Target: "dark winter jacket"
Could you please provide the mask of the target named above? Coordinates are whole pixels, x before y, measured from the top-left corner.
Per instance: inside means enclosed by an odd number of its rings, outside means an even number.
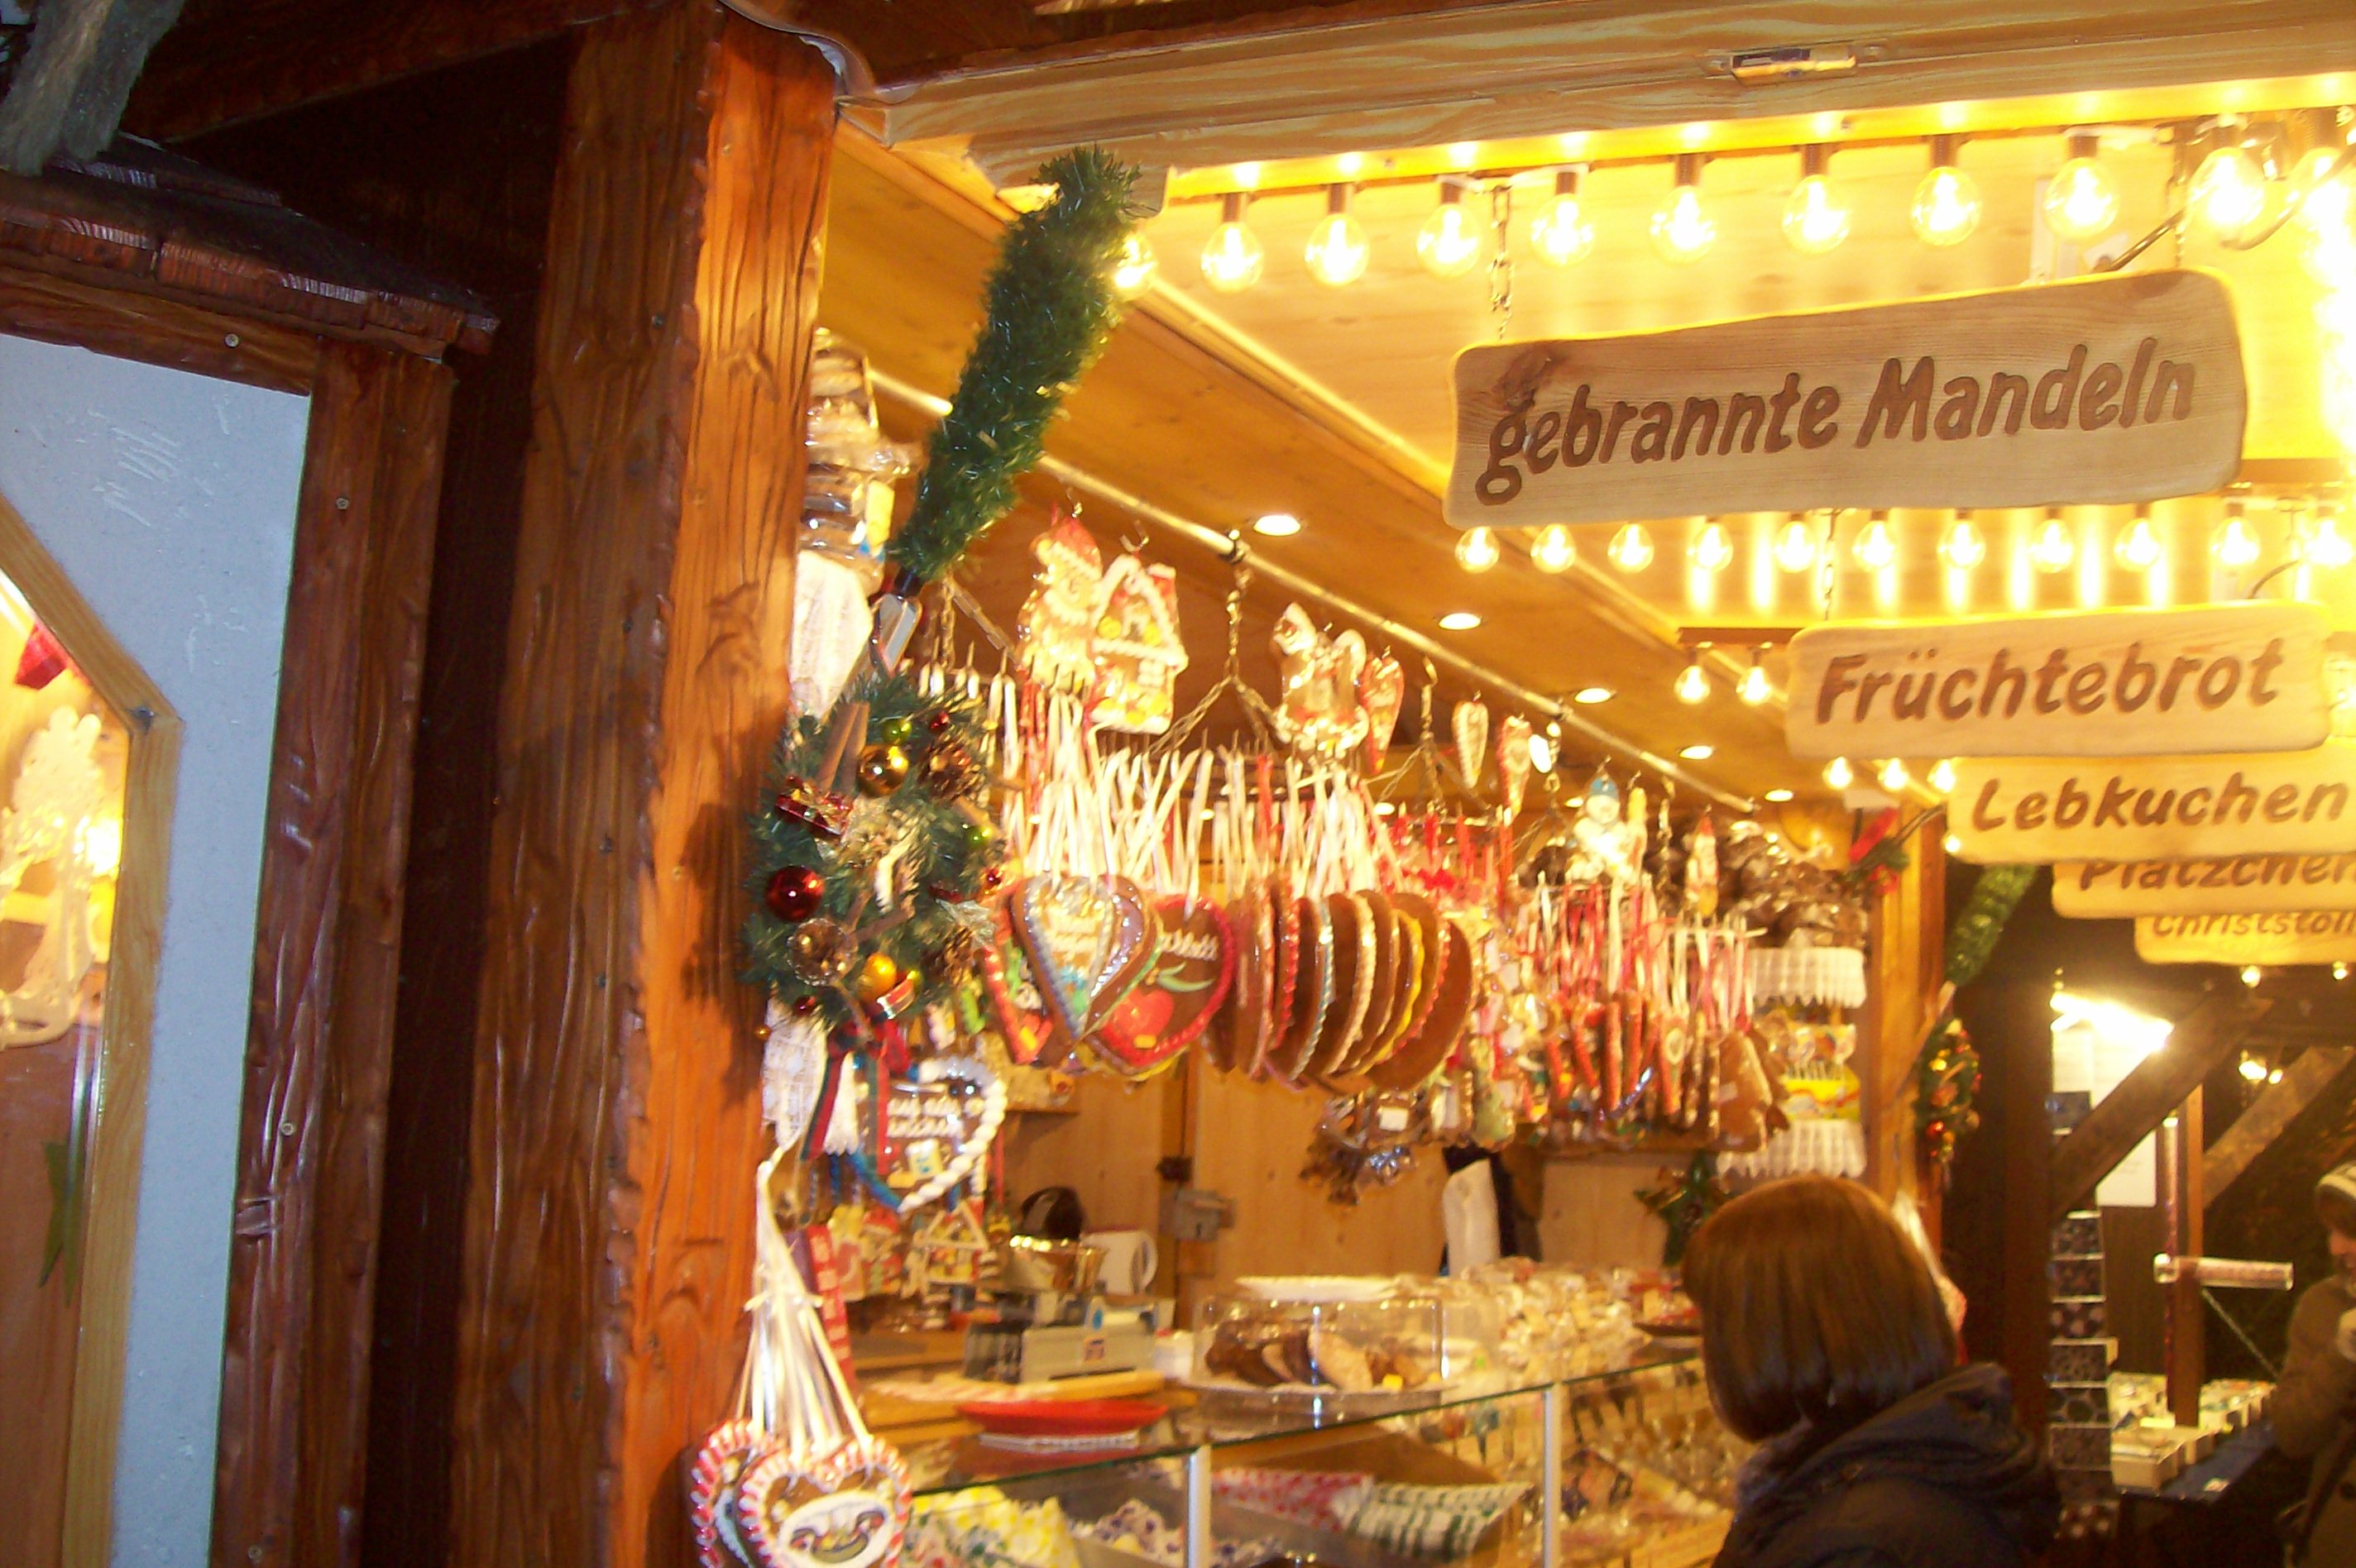
[[[2060,1509],[2055,1480],[2039,1448],[2014,1422],[2009,1381],[1997,1367],[1976,1364],[1958,1371],[1857,1425],[1780,1454],[1778,1443],[1762,1450],[1772,1470],[1739,1513],[1715,1568],[2017,1568],[2051,1544]]]

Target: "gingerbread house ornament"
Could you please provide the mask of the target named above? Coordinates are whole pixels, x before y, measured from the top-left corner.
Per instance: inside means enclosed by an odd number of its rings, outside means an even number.
[[[1173,720],[1175,680],[1189,660],[1179,634],[1174,570],[1165,565],[1148,566],[1132,554],[1119,556],[1102,577],[1092,641],[1094,677],[1089,701],[1090,720],[1101,729],[1157,735],[1166,733]]]

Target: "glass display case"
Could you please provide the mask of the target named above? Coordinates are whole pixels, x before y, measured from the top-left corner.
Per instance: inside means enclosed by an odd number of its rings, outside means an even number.
[[[908,1445],[918,1499],[905,1560],[914,1568],[1255,1568],[1270,1563],[1398,1568],[1443,1564],[1543,1568],[1677,1568],[1708,1562],[1724,1535],[1740,1446],[1716,1424],[1689,1350],[1651,1350],[1633,1365],[1569,1380],[1519,1383],[1500,1374],[1394,1394],[1380,1410],[1302,1398],[1289,1403],[1175,1393],[1165,1413],[1112,1449],[989,1435]]]

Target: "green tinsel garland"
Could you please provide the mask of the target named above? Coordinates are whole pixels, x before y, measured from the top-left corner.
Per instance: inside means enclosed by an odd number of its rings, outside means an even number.
[[[1664,1245],[1664,1267],[1678,1267],[1695,1233],[1727,1200],[1730,1194],[1718,1177],[1715,1155],[1706,1150],[1696,1153],[1681,1176],[1663,1168],[1660,1186],[1638,1191],[1639,1201],[1663,1220],[1667,1232]]]
[[[881,745],[901,732],[912,765],[905,782],[883,796],[854,795],[850,821],[840,840],[824,839],[806,825],[766,805],[751,817],[748,879],[754,909],[744,929],[748,979],[790,1007],[812,997],[832,1025],[854,1021],[856,970],[841,985],[811,983],[793,966],[795,935],[822,918],[851,934],[877,921],[873,888],[877,862],[895,849],[901,853],[898,886],[907,893],[908,918],[854,944],[856,963],[880,952],[901,972],[919,976],[910,1016],[952,995],[990,935],[986,907],[976,901],[991,889],[1003,849],[987,816],[987,783],[977,762],[955,789],[936,784],[924,766],[930,754],[953,746],[973,760],[986,754],[981,708],[962,696],[926,697],[912,674],[884,674],[869,662],[851,680],[841,702],[869,704],[867,740]],[[818,782],[832,714],[803,716],[780,736],[772,768],[773,795],[797,780]],[[771,912],[763,897],[773,877],[787,866],[817,869],[825,886],[817,912],[805,921],[787,922]]]
[[[1041,170],[1039,180],[1056,188],[1052,203],[1017,219],[1007,231],[987,289],[987,320],[964,366],[951,408],[935,431],[911,516],[888,544],[887,559],[922,581],[935,581],[1015,502],[1014,484],[1043,454],[1045,432],[1068,388],[1102,352],[1122,308],[1111,281],[1111,271],[1136,216],[1130,206],[1136,170],[1097,149],[1082,149],[1058,156]]]
[[[2033,865],[1992,865],[1985,868],[1948,934],[1944,956],[1945,979],[1958,988],[1974,981],[1989,961],[2009,919],[2037,874]]]

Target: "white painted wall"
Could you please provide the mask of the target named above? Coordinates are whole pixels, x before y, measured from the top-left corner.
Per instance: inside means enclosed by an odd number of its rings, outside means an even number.
[[[229,1240],[261,857],[292,544],[308,412],[307,399],[0,335],[0,489],[121,642],[186,721],[172,840],[133,1275],[127,1370],[115,1488],[114,1563],[201,1565],[208,1552]]]

